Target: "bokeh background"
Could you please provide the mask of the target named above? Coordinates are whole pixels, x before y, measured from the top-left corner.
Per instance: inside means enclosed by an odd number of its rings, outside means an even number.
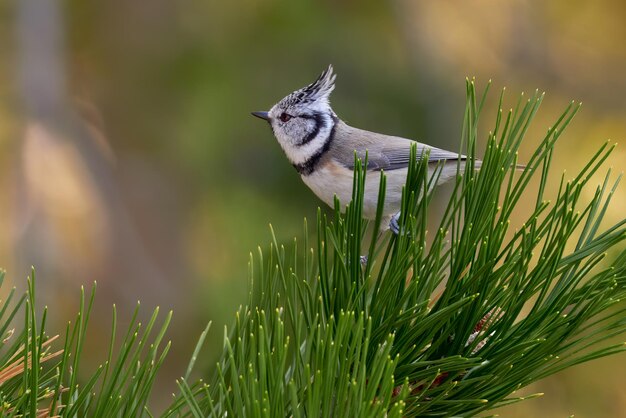
[[[331,62],[339,75],[332,101],[337,114],[355,126],[418,139],[445,148],[458,149],[467,76],[476,76],[479,87],[492,78],[495,92],[506,85],[511,107],[520,91],[544,90],[548,93],[535,125],[519,156],[527,159],[541,135],[572,98],[585,106],[561,141],[554,159],[554,188],[563,169],[573,174],[606,139],[624,142],[626,130],[626,3],[621,0],[414,1],[347,0],[303,1],[269,0],[154,0],[148,1],[12,0],[0,2],[0,262],[16,286],[23,289],[31,264],[37,267],[40,302],[51,307],[52,326],[60,330],[76,311],[80,286],[98,282],[98,296],[88,355],[101,362],[108,335],[112,302],[127,316],[140,298],[145,313],[157,305],[175,312],[170,335],[175,343],[156,391],[169,394],[175,390],[173,379],[182,374],[196,339],[208,320],[214,324],[200,370],[214,361],[224,328],[247,295],[247,265],[249,253],[268,243],[270,222],[284,243],[301,234],[303,216],[313,220],[320,202],[305,188],[264,123],[248,115],[251,110],[265,110],[287,93],[312,81]],[[502,416],[583,417],[626,417],[625,355],[580,366],[534,385],[521,393],[545,392],[547,396],[501,410]],[[626,194],[622,185],[607,216],[608,222],[622,220],[626,211]],[[620,146],[609,163],[619,171],[626,169],[626,147]],[[486,112],[493,112],[495,93]],[[162,394],[155,403],[168,402]]]

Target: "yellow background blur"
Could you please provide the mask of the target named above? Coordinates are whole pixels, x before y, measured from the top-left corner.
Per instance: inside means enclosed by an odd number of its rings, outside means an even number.
[[[339,76],[332,100],[336,113],[357,127],[413,138],[452,150],[458,147],[464,102],[465,76],[476,76],[479,87],[493,78],[493,98],[506,85],[511,106],[520,91],[546,90],[547,98],[519,158],[526,160],[544,131],[572,99],[585,105],[561,141],[554,159],[554,188],[563,169],[573,174],[606,139],[624,142],[626,132],[626,1],[536,0],[365,1],[193,0],[107,1],[12,0],[0,2],[0,231],[0,262],[15,285],[23,289],[30,265],[37,267],[40,302],[51,307],[53,326],[60,331],[76,311],[80,285],[98,281],[98,297],[88,356],[102,361],[113,301],[126,315],[140,298],[145,312],[157,305],[176,312],[170,334],[174,344],[157,392],[170,394],[206,321],[215,324],[200,369],[207,370],[220,346],[223,327],[246,297],[248,253],[269,242],[269,222],[284,243],[301,234],[303,217],[314,219],[319,200],[303,185],[266,126],[248,112],[266,109],[286,94],[312,81],[331,62]],[[626,359],[623,355],[580,366],[532,386],[522,393],[545,392],[547,396],[498,411],[507,417],[626,417]],[[615,223],[626,214],[626,193],[622,185],[606,218]],[[626,146],[620,146],[609,163],[619,171],[626,169]],[[495,100],[491,100],[483,127],[488,130]]]

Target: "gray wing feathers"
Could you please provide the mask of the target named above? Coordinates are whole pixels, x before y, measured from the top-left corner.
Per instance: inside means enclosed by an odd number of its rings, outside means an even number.
[[[437,162],[443,160],[450,160],[466,159],[463,155],[422,144],[405,138],[382,135],[350,127],[339,121],[340,125],[337,130],[336,137],[331,150],[332,157],[346,167],[352,169],[354,168],[354,154],[355,150],[360,159],[364,160],[367,151],[369,170],[383,170],[387,171],[401,169],[409,166],[411,144],[415,143],[417,147],[417,155],[418,159],[429,150],[429,162]]]
[[[381,169],[390,170],[405,168],[408,166],[410,159],[410,150],[412,141],[405,141],[406,145],[399,147],[387,147],[382,149],[381,153],[388,161],[388,166]],[[459,159],[459,155],[456,153],[447,151],[437,148],[428,146],[423,144],[417,143],[417,158],[420,159],[428,152],[428,159],[429,163],[435,163],[444,160],[450,161]],[[460,159],[465,159],[465,156],[461,156]]]

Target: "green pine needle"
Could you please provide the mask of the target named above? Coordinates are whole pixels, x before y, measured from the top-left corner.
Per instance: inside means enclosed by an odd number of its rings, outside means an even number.
[[[462,142],[467,164],[457,166],[458,175],[446,208],[435,211],[431,206],[441,166],[432,167],[413,150],[402,200],[399,235],[380,234],[386,177],[381,176],[377,219],[368,223],[362,216],[366,161],[356,160],[352,201],[345,207],[337,200],[332,218],[318,211],[315,241],[310,243],[306,219],[302,240],[286,249],[274,236],[268,249],[250,259],[250,298],[239,311],[231,328],[224,330],[224,348],[209,383],[189,380],[211,325],[202,332],[170,407],[160,416],[299,417],[353,417],[470,416],[538,396],[515,397],[516,390],[574,365],[626,351],[626,345],[609,342],[626,331],[626,248],[626,219],[605,228],[602,221],[620,180],[608,171],[599,185],[590,184],[615,146],[605,142],[573,180],[560,176],[557,193],[549,197],[550,166],[555,144],[580,107],[572,102],[546,133],[523,169],[516,154],[542,101],[543,93],[521,98],[513,110],[503,112],[504,98],[501,93],[493,130],[488,133],[481,168],[476,170],[478,123],[489,89],[477,97],[473,81],[468,80]],[[60,416],[65,417],[154,416],[148,405],[154,383],[171,345],[164,338],[173,313],[161,317],[157,307],[145,325],[138,322],[139,304],[121,335],[114,305],[109,343],[100,366],[86,371],[83,355],[95,293],[81,290],[77,319],[67,324],[63,343],[47,331],[47,309],[37,312],[35,275],[32,271],[26,295],[16,296],[14,288],[0,304],[0,411],[3,416]],[[523,199],[531,205],[522,224],[511,225],[511,215]],[[530,181],[538,184],[536,194],[530,195]],[[360,256],[368,255],[364,266]]]
[[[547,132],[524,168],[520,169],[517,152],[544,97],[537,91],[528,99],[522,96],[514,109],[504,112],[501,94],[493,131],[489,132],[480,170],[474,169],[479,117],[488,91],[478,98],[473,81],[468,81],[462,142],[469,159],[464,167],[459,164],[455,188],[443,213],[435,216],[430,207],[440,166],[430,178],[427,159],[418,159],[414,148],[403,196],[399,235],[367,238],[368,223],[361,217],[366,163],[357,160],[352,201],[345,208],[337,201],[333,220],[318,211],[316,250],[310,249],[305,221],[304,245],[287,250],[274,237],[268,252],[261,252],[250,264],[251,293],[248,305],[239,310],[235,324],[224,337],[225,349],[210,385],[180,383],[181,393],[166,415],[275,417],[280,416],[469,416],[536,396],[511,397],[516,390],[573,365],[624,351],[624,344],[607,345],[606,340],[626,332],[625,310],[618,303],[626,294],[626,220],[601,231],[601,220],[620,179],[611,180],[610,171],[589,202],[583,201],[583,191],[614,148],[605,143],[572,181],[562,177],[558,193],[546,200],[551,161],[555,144],[580,107],[572,102]],[[523,224],[511,226],[510,216],[522,200],[535,203]],[[382,216],[382,192],[373,231],[378,231]],[[537,194],[529,197],[531,180],[539,183]],[[359,262],[362,254],[369,256],[366,267]]]

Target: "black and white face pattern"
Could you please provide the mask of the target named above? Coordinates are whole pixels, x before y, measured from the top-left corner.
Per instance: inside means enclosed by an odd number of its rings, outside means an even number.
[[[308,162],[312,158],[319,155],[329,142],[335,122],[336,117],[329,104],[329,96],[334,88],[335,77],[330,66],[316,81],[308,86],[294,92],[284,98],[269,110],[269,121],[275,136],[289,159],[296,168]]]

